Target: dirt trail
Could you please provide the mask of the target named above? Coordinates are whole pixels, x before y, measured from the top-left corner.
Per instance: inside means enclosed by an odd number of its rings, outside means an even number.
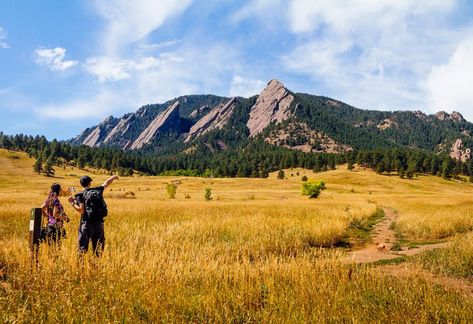
[[[390,246],[395,242],[395,233],[390,228],[392,223],[396,217],[395,213],[388,208],[384,208],[385,218],[375,225],[374,232],[375,234],[370,244],[363,248],[349,253],[348,257],[346,261],[357,263],[367,263],[397,258],[401,256],[410,256],[415,255],[421,252],[428,251],[440,248],[445,248],[449,246],[451,242],[446,242],[422,245],[414,248],[398,251],[389,251]],[[437,275],[417,267],[410,263],[403,263],[399,264],[394,264],[379,266],[375,269],[386,275],[390,275],[400,277],[419,277],[433,284],[437,284],[442,286],[449,290],[453,290],[469,296],[473,296],[473,283],[462,279]]]
[[[369,263],[384,260],[394,259],[400,256],[411,256],[425,251],[446,247],[451,243],[447,242],[424,245],[409,249],[394,252],[389,249],[396,240],[394,231],[390,229],[391,226],[396,217],[396,215],[393,210],[387,208],[383,208],[385,215],[382,221],[381,221],[375,225],[374,230],[375,234],[372,239],[372,243],[361,249],[349,253],[348,260],[349,261],[357,263]]]

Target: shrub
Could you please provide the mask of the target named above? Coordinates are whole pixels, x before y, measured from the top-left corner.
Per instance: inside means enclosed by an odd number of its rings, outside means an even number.
[[[177,187],[177,185],[173,183],[169,184],[167,184],[166,189],[167,193],[169,197],[169,198],[174,199],[176,195]]]
[[[304,182],[308,181],[308,177],[305,175],[303,176],[302,176],[301,180]]]
[[[205,194],[204,196],[206,201],[208,201],[212,200],[212,192],[211,188],[206,188],[205,190]]]
[[[191,197],[191,195],[187,193],[184,195],[185,200],[186,199],[190,199]]]
[[[310,196],[308,197],[311,198],[317,198],[320,194],[321,190],[322,190],[326,189],[325,184],[325,182],[321,180],[320,181],[312,180],[307,180],[309,181],[303,183],[302,186],[302,195]]]
[[[285,174],[283,170],[281,168],[278,172],[277,178],[279,179],[283,179],[285,178]]]

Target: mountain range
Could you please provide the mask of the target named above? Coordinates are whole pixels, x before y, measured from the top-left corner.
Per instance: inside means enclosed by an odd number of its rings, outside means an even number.
[[[341,153],[365,149],[401,147],[427,150],[433,152],[449,152],[451,157],[464,161],[470,159],[470,150],[473,146],[473,124],[465,120],[461,114],[454,111],[450,114],[442,111],[429,115],[419,111],[382,111],[358,109],[335,99],[290,91],[280,81],[272,79],[259,95],[248,98],[236,97],[231,98],[212,95],[191,95],[178,97],[162,104],[151,104],[142,107],[135,112],[126,114],[120,118],[110,116],[98,125],[88,128],[68,142],[78,145],[82,144],[93,147],[116,147],[126,150],[139,150],[155,153],[190,153],[201,147],[207,147],[211,152],[228,150],[252,141],[263,141],[269,144],[307,152],[322,153]]]

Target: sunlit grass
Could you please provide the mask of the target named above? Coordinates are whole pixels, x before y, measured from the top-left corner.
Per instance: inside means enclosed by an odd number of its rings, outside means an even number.
[[[471,299],[432,285],[419,278],[387,278],[374,268],[350,265],[343,261],[346,252],[336,246],[351,236],[359,236],[353,230],[353,224],[368,224],[380,205],[398,210],[398,230],[409,239],[429,239],[447,236],[470,229],[468,202],[473,202],[473,186],[463,183],[447,182],[438,178],[424,177],[411,181],[377,175],[370,171],[349,172],[342,168],[318,174],[303,169],[287,170],[288,180],[277,180],[274,173],[269,179],[210,179],[177,177],[142,177],[122,178],[111,186],[105,196],[109,207],[109,215],[106,221],[106,247],[104,257],[98,260],[89,255],[81,266],[78,261],[76,243],[79,218],[69,205],[64,206],[72,221],[66,225],[68,234],[59,251],[50,251],[44,245],[40,253],[38,267],[31,263],[28,247],[29,208],[41,205],[51,182],[59,182],[65,187],[78,186],[78,178],[85,172],[70,167],[57,169],[57,178],[46,178],[32,174],[32,162],[20,153],[0,152],[0,322],[142,321],[245,322],[314,322],[327,321],[428,322],[446,321],[451,322],[471,321],[473,304]],[[311,200],[301,196],[301,179],[304,173],[310,178],[325,180],[327,188],[318,199]],[[172,181],[178,184],[176,199],[168,199],[166,184]],[[101,184],[108,176],[104,174],[93,174],[94,184]],[[213,201],[205,201],[204,188],[212,188]],[[134,199],[124,198],[126,192],[134,192]],[[9,154],[19,155],[21,159],[9,158]],[[438,217],[430,218],[436,209]],[[450,207],[460,203],[459,209]]]

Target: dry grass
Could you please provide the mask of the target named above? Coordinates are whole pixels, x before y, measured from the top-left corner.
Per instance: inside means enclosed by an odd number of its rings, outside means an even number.
[[[273,174],[270,179],[215,179],[160,177],[121,178],[106,195],[110,213],[106,223],[107,246],[103,258],[98,261],[91,257],[79,266],[76,251],[76,232],[78,218],[67,204],[66,210],[73,220],[67,225],[68,235],[59,251],[49,251],[45,246],[41,252],[37,270],[30,262],[27,241],[29,208],[40,204],[48,187],[54,179],[65,187],[77,186],[79,170],[57,169],[58,178],[53,179],[32,175],[32,163],[19,153],[20,159],[5,158],[9,153],[0,150],[0,307],[0,322],[80,321],[109,322],[123,321],[164,322],[265,322],[376,321],[451,322],[472,321],[473,300],[431,285],[420,278],[387,278],[372,268],[349,265],[341,262],[345,250],[330,248],[348,236],[350,223],[367,220],[375,211],[378,204],[397,208],[400,216],[398,225],[407,237],[429,237],[422,228],[416,231],[417,221],[431,196],[443,208],[438,197],[451,194],[450,205],[458,198],[465,202],[473,190],[469,184],[447,183],[437,178],[427,178],[411,181],[379,176],[369,171],[351,172],[341,169],[316,175],[303,169],[288,171],[327,181],[327,188],[316,201],[301,196],[300,176],[280,181]],[[172,180],[179,180],[176,199],[168,199],[165,188]],[[427,217],[423,221],[428,228],[449,227],[450,222],[438,224]],[[215,200],[208,202],[204,200],[204,189],[211,187]],[[96,185],[106,179],[106,175],[93,175]],[[122,195],[131,191],[135,193],[135,199],[123,199]],[[463,216],[452,212],[449,217],[455,222]],[[453,233],[466,230],[464,226],[454,227]],[[460,198],[451,193],[461,190]],[[410,224],[404,230],[400,224]]]

